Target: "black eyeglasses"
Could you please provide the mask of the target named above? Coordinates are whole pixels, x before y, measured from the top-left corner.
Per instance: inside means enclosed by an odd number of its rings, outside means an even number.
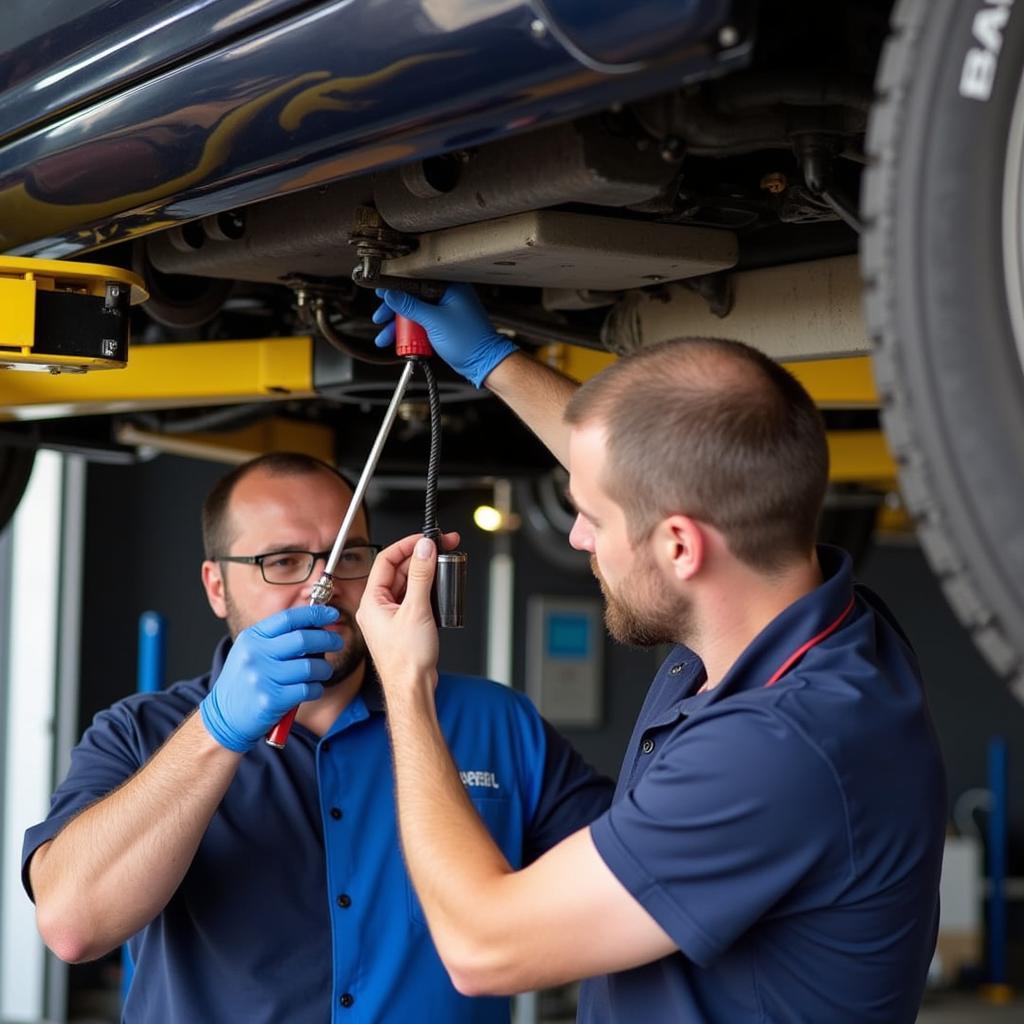
[[[330,551],[315,552],[296,550],[284,550],[252,556],[219,556],[215,561],[259,565],[264,581],[270,584],[281,585],[292,585],[305,582],[310,576],[318,560],[326,560],[330,555]],[[378,545],[366,544],[347,547],[343,549],[332,577],[339,580],[359,579],[367,576],[376,556],[382,548]]]

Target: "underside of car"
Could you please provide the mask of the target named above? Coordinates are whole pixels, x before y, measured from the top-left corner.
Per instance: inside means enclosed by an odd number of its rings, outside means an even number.
[[[136,314],[133,345],[312,334],[339,348],[347,361],[339,377],[321,381],[329,396],[288,409],[292,416],[325,418],[357,443],[368,428],[362,410],[379,399],[387,357],[373,348],[374,286],[390,280],[474,282],[497,326],[527,346],[568,344],[620,353],[674,333],[730,333],[728,314],[736,308],[736,273],[848,256],[835,272],[850,277],[858,242],[857,210],[873,72],[887,29],[889,2],[831,6],[809,3],[761,4],[742,19],[718,27],[707,45],[707,72],[668,91],[509,135],[182,221],[90,252],[89,258],[132,268],[144,278],[151,298]],[[73,165],[65,154],[39,162],[32,173],[53,191],[69,185],[99,200],[123,160],[158,161],[170,127],[94,153],[89,165]],[[459,424],[503,414],[491,403],[466,402],[469,389],[447,379],[445,398],[460,401],[448,424],[455,453],[465,433],[464,462],[488,471],[532,466],[541,450],[528,443],[495,448],[491,430],[459,429]],[[149,430],[179,431],[206,424],[223,427],[282,412],[279,407],[244,403],[223,410],[148,412],[141,419]],[[824,332],[794,340],[781,358],[863,353],[866,339],[838,339]],[[40,437],[81,433],[84,424],[61,421],[17,428]],[[681,301],[702,320],[703,331],[671,315]],[[336,84],[320,101],[338,103],[342,88]],[[375,273],[355,281],[353,272],[371,262]],[[15,253],[47,253],[46,247],[22,244]],[[109,424],[94,425],[97,442]]]

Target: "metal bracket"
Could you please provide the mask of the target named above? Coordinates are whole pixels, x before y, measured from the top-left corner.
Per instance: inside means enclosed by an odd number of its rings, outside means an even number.
[[[435,281],[386,275],[380,272],[385,261],[406,255],[415,250],[417,244],[415,240],[401,234],[388,226],[375,208],[363,205],[356,208],[355,223],[348,244],[355,246],[358,262],[352,272],[352,281],[360,287],[368,289],[389,288],[400,290],[429,301],[436,301],[443,294],[445,286]]]

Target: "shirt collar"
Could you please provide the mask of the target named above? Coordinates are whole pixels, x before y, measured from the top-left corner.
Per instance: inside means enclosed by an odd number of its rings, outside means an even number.
[[[844,550],[827,545],[818,545],[817,554],[823,579],[820,585],[787,607],[760,632],[736,660],[719,685],[698,699],[711,703],[734,693],[764,687],[775,672],[803,645],[826,630],[841,617],[850,604],[853,594],[852,561]]]

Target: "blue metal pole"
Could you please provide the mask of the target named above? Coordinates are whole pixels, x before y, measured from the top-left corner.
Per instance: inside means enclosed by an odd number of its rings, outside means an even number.
[[[140,615],[139,623],[137,677],[137,692],[155,692],[161,689],[164,683],[165,641],[165,620],[158,612],[148,611]]]
[[[988,744],[988,766],[989,788],[992,795],[992,805],[989,817],[988,838],[988,869],[990,878],[988,943],[989,959],[989,984],[998,986],[1005,985],[1007,980],[1007,923],[1006,889],[1008,845],[1008,787],[1007,742],[1004,737],[993,737]]]
[[[141,693],[149,693],[158,691],[163,688],[165,668],[165,620],[158,612],[146,611],[140,616],[138,634],[137,675],[137,691]],[[123,1004],[127,996],[134,973],[134,966],[127,942],[122,947],[122,967],[121,996]]]

